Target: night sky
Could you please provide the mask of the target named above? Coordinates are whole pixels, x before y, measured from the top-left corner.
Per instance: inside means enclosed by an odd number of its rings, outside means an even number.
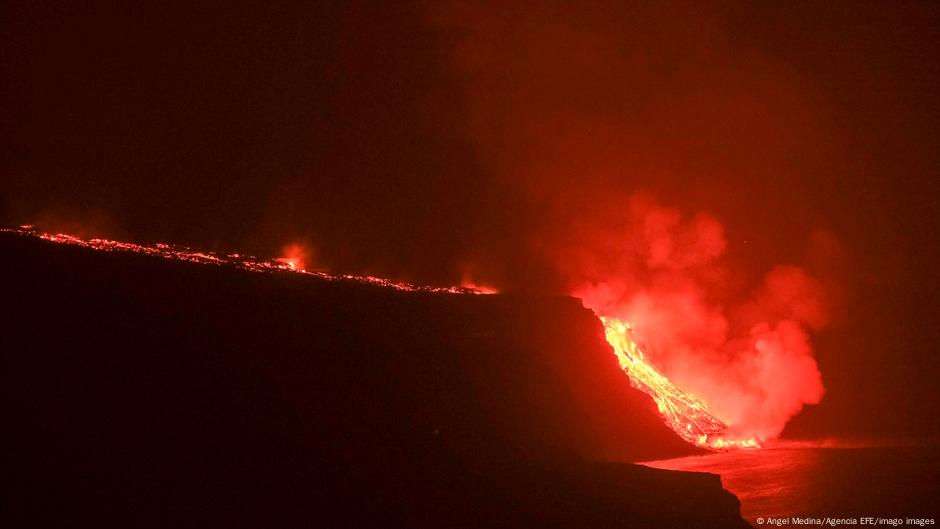
[[[27,224],[74,233],[275,255],[289,242],[314,247],[318,265],[339,272],[367,272],[424,283],[450,284],[468,275],[506,290],[567,293],[565,253],[587,234],[608,229],[607,219],[638,193],[690,215],[705,210],[723,223],[728,244],[726,260],[745,290],[775,263],[796,263],[814,272],[832,291],[834,324],[813,338],[828,396],[790,423],[789,435],[939,435],[940,324],[940,8],[934,2],[678,4],[656,7],[601,1],[572,4],[354,3],[188,2],[135,5],[117,2],[11,2],[0,5],[0,223]]]

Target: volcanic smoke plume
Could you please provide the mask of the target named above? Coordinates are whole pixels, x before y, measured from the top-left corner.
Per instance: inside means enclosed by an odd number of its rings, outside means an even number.
[[[767,440],[779,436],[787,421],[805,405],[819,402],[825,392],[808,336],[831,320],[823,282],[798,266],[765,264],[743,270],[728,258],[725,228],[714,216],[661,205],[654,196],[696,212],[734,191],[708,188],[709,174],[739,174],[739,179],[772,178],[787,168],[793,148],[807,155],[800,163],[811,164],[827,131],[812,94],[797,77],[769,59],[738,50],[722,30],[721,10],[696,7],[640,7],[601,2],[570,12],[562,5],[491,9],[459,3],[432,6],[429,15],[449,46],[450,70],[462,89],[464,114],[456,134],[472,144],[483,172],[495,181],[490,185],[505,217],[484,224],[502,226],[498,242],[485,233],[472,260],[482,277],[508,289],[552,286],[580,298],[601,317],[628,322],[632,337],[651,363],[676,386],[704,402],[709,412],[727,426],[726,438]]]
[[[631,322],[634,338],[673,383],[706,401],[709,411],[729,427],[728,438],[748,439],[754,437],[764,440],[778,436],[788,419],[806,404],[816,404],[825,392],[808,338],[807,329],[821,329],[829,320],[821,284],[804,270],[794,266],[777,266],[767,273],[761,284],[742,300],[723,300],[731,272],[721,263],[726,244],[721,225],[715,219],[703,214],[684,220],[677,210],[662,207],[643,199],[632,199],[621,221],[583,245],[566,249],[573,294],[598,314]]]

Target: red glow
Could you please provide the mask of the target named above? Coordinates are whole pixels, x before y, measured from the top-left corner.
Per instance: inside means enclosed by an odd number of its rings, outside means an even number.
[[[730,433],[726,424],[712,414],[707,403],[694,395],[684,391],[656,370],[647,360],[642,351],[632,339],[632,330],[630,324],[617,319],[601,317],[605,330],[606,338],[613,348],[622,368],[628,375],[632,385],[652,397],[665,421],[680,437],[691,444],[710,449],[745,448],[756,448],[762,445],[757,437],[739,437]]]
[[[688,442],[704,447],[755,446],[779,436],[787,421],[807,404],[819,403],[824,390],[805,328],[821,329],[829,320],[822,284],[796,266],[776,266],[752,292],[720,303],[715,300],[727,298],[729,272],[721,260],[727,245],[721,223],[704,213],[687,219],[676,209],[662,207],[644,198],[631,201],[625,223],[606,227],[580,239],[566,254],[574,293],[605,322],[607,336],[632,384],[653,397],[666,423]]]
[[[287,265],[291,270],[298,271],[305,271],[308,266],[310,252],[305,246],[298,243],[293,243],[282,247],[282,257],[278,258],[277,261]]]
[[[464,279],[461,283],[461,288],[473,290],[485,294],[495,294],[499,293],[499,289],[494,286],[490,285],[477,283],[477,282],[468,278],[464,278]]]
[[[285,248],[286,257],[270,259],[260,258],[235,253],[219,254],[212,252],[204,252],[184,247],[161,243],[147,245],[96,238],[85,239],[77,236],[60,233],[47,233],[24,227],[16,229],[0,229],[0,231],[35,237],[55,243],[74,245],[100,251],[137,253],[173,260],[220,266],[230,266],[240,269],[255,272],[290,272],[307,275],[330,281],[345,281],[371,285],[407,292],[422,292],[456,294],[487,294],[492,292],[481,289],[454,286],[442,287],[419,285],[368,275],[357,275],[353,274],[335,275],[320,271],[307,270],[303,257],[308,254],[301,245],[290,245]]]

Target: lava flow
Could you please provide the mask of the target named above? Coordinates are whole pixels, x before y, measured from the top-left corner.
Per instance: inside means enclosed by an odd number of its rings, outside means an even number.
[[[711,413],[706,402],[692,394],[682,390],[656,369],[645,357],[638,345],[633,341],[631,324],[619,319],[599,316],[604,326],[607,340],[613,349],[632,386],[650,395],[667,425],[686,441],[699,447],[715,450],[734,448],[756,448],[761,446],[757,438],[736,439],[727,435],[728,426]],[[38,231],[29,226],[22,226],[16,229],[0,229],[2,231],[35,237],[55,243],[74,245],[101,251],[138,253],[174,260],[221,266],[229,266],[253,272],[289,272],[313,276],[326,280],[356,282],[408,292],[426,292],[456,294],[492,294],[498,291],[491,287],[481,287],[465,280],[462,286],[441,287],[422,286],[366,275],[334,275],[320,271],[306,270],[301,250],[295,246],[286,247],[287,257],[264,259],[233,253],[225,254],[197,251],[189,248],[161,243],[147,245],[97,238],[85,239],[71,235]]]
[[[147,245],[96,238],[85,239],[68,234],[40,232],[27,224],[15,229],[4,228],[0,231],[35,237],[51,242],[78,246],[101,251],[140,253],[173,260],[221,266],[229,266],[253,272],[290,272],[313,276],[330,281],[345,281],[366,284],[408,292],[422,292],[460,294],[491,294],[496,292],[490,288],[479,288],[471,286],[458,286],[442,287],[418,285],[369,275],[357,275],[351,274],[335,275],[320,271],[305,270],[302,258],[290,252],[288,256],[274,259],[266,259],[234,253],[222,254],[198,251],[190,248],[162,243]]]
[[[744,439],[736,439],[726,436],[728,426],[709,412],[707,403],[690,393],[683,391],[655,369],[644,357],[643,352],[632,339],[632,329],[630,324],[618,319],[600,316],[605,328],[606,339],[613,348],[621,367],[628,375],[632,386],[649,395],[656,404],[667,425],[683,439],[691,444],[704,448],[716,450],[734,448],[759,448],[761,442],[755,437]]]

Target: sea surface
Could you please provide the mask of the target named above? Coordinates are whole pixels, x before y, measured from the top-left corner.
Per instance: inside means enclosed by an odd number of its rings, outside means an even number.
[[[846,519],[844,525],[865,525],[863,518],[882,518],[880,526],[921,526],[917,519],[933,519],[933,524],[926,522],[923,526],[940,525],[940,446],[818,446],[811,443],[792,443],[770,448],[734,451],[641,463],[647,466],[664,469],[713,473],[720,475],[724,488],[737,496],[741,502],[742,516],[754,526],[782,525],[773,521],[785,517],[791,525],[808,525],[793,522],[792,517],[820,519],[828,527],[825,518]]]

